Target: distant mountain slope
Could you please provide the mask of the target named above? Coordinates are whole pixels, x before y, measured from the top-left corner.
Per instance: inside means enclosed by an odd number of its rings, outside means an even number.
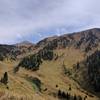
[[[28,41],[23,41],[14,45],[17,46],[33,46],[36,45]]]
[[[12,45],[0,45],[0,60],[1,60],[5,59],[8,55],[11,56],[11,52],[14,53],[12,52],[16,47]]]
[[[87,52],[92,49],[98,46],[100,41],[100,29],[96,28],[92,29],[90,29],[85,31],[73,33],[71,34],[67,34],[57,37],[53,37],[47,38],[39,42],[38,42],[36,46],[39,47],[47,45],[55,49],[56,48],[62,48],[74,46],[76,48],[80,48],[82,50]]]
[[[35,47],[35,45],[27,41],[23,41],[23,42],[13,45],[2,45],[4,44],[0,45],[0,60],[4,60],[6,58],[13,59],[11,60],[16,60],[17,58],[17,56],[27,53],[34,51]]]

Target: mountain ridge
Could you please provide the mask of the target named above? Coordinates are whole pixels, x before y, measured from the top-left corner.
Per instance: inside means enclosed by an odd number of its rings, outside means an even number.
[[[16,98],[20,98],[20,99],[17,100],[21,100],[21,97],[25,100],[36,100],[31,98],[35,97],[38,100],[64,100],[69,97],[71,98],[68,100],[99,100],[99,94],[100,89],[96,89],[100,86],[99,84],[100,80],[99,73],[100,67],[99,69],[100,57],[100,29],[96,28],[92,29],[91,29],[84,31],[78,32],[70,34],[66,34],[59,36],[49,37],[44,39],[40,41],[36,44],[31,46],[31,44],[30,43],[26,41],[21,44],[17,45],[0,45],[0,73],[1,80],[4,72],[8,72],[8,76],[9,82],[8,80],[7,88],[4,87],[2,81],[0,83],[0,93],[5,90],[5,91],[9,92],[9,94],[11,99],[13,95],[14,100],[16,100]],[[6,94],[5,98],[8,98]],[[96,71],[98,73],[93,73]],[[41,97],[42,99],[38,98]],[[27,90],[28,92],[25,91]]]
[[[35,44],[32,43],[28,41],[23,41],[23,42],[12,45],[0,44],[1,49],[0,53],[1,51],[1,53],[5,51],[10,50],[9,53],[10,54],[12,54],[12,52],[15,52],[16,56],[21,54],[22,53],[29,52],[33,52],[34,50],[38,50],[40,48],[46,47],[45,46],[49,48],[55,49],[59,48],[58,49],[69,47],[73,47],[79,49],[81,49],[84,53],[84,51],[87,52],[91,51],[91,49],[95,49],[96,47],[100,45],[99,43],[100,41],[100,28],[92,28],[94,29],[90,29],[83,31],[73,33],[61,35],[62,36],[56,36],[48,37],[40,41]],[[6,52],[5,53],[6,55]],[[14,56],[14,53],[13,54]]]

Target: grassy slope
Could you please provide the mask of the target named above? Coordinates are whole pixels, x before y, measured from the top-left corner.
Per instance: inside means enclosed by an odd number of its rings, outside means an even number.
[[[73,64],[75,64],[79,61],[83,60],[84,56],[84,54],[78,50],[71,48],[72,49],[66,48],[66,49],[56,50],[55,53],[56,53],[60,56],[58,60],[54,61],[46,61],[41,65],[39,70],[35,72],[29,71],[22,68],[20,68],[20,71],[16,74],[13,73],[13,67],[16,66],[17,62],[12,63],[6,62],[6,64],[0,62],[0,76],[1,78],[3,74],[6,70],[8,72],[9,78],[9,82],[8,87],[9,85],[9,90],[6,89],[6,86],[0,84],[0,92],[1,98],[5,98],[7,98],[3,100],[5,100],[9,97],[18,98],[16,99],[12,99],[13,100],[21,100],[19,99],[23,98],[23,100],[57,100],[57,98],[53,97],[53,95],[55,92],[56,94],[59,89],[70,92],[73,96],[73,94],[82,95],[83,98],[86,94],[86,91],[85,91],[80,88],[80,86],[67,76],[65,76],[63,70],[62,66],[63,62],[64,62],[67,68],[72,68]],[[42,88],[42,93],[37,92],[37,91],[34,85],[24,78],[28,76],[31,76],[39,78],[42,82],[43,83]],[[87,100],[97,100],[97,98],[96,97],[92,98],[88,96]],[[69,87],[70,84],[72,88],[72,90],[70,91],[68,91]],[[47,89],[47,91],[43,91],[46,87]],[[56,85],[58,85],[58,88],[56,88]],[[8,100],[12,100],[10,99],[8,99]],[[83,91],[85,92],[82,92]],[[3,99],[0,99],[1,100]]]
[[[7,100],[7,98],[10,98],[8,100],[21,100],[21,98],[24,98],[22,100],[32,100],[36,98],[38,95],[39,100],[42,100],[42,97],[35,93],[35,91],[32,86],[25,78],[21,77],[17,74],[14,74],[13,71],[13,67],[17,64],[13,63],[15,64],[11,63],[13,64],[7,63],[9,64],[0,63],[0,76],[1,78],[3,74],[6,70],[8,73],[9,79],[9,83],[8,84],[9,90],[5,87],[8,87],[2,84],[0,84],[0,93],[2,94],[3,92],[3,94],[0,99],[1,100]],[[17,99],[14,99],[15,97]],[[12,97],[13,99],[11,99]]]

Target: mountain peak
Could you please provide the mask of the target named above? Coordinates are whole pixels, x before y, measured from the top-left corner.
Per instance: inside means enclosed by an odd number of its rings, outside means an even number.
[[[34,45],[34,44],[28,41],[23,41],[14,45],[19,46],[29,46]]]

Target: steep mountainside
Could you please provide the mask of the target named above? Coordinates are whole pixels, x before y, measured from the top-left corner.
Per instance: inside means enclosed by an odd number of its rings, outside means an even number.
[[[58,37],[55,37],[47,38],[39,42],[38,42],[36,46],[40,47],[43,46],[47,45],[53,48],[53,49],[57,48],[61,48],[70,47],[72,46],[76,48],[80,48],[82,50],[87,52],[92,49],[98,46],[100,41],[100,29],[94,28],[95,29],[85,30],[87,31],[78,32],[70,34],[66,34]]]
[[[80,32],[69,34],[64,35],[57,37],[58,36],[47,38],[37,43],[35,46],[36,49],[39,48],[35,54],[32,54],[28,56],[23,58],[17,67],[24,67],[25,69],[32,70],[38,70],[37,72],[41,70],[41,66],[44,65],[45,62],[48,62],[48,64],[51,62],[58,62],[59,60],[60,64],[61,67],[62,65],[63,75],[64,73],[66,77],[69,77],[77,83],[83,88],[85,88],[85,90],[92,92],[95,94],[97,93],[97,90],[95,89],[98,89],[98,95],[99,93],[99,73],[97,70],[99,70],[99,68],[96,64],[94,67],[93,67],[87,64],[89,63],[84,61],[88,56],[89,58],[89,60],[92,61],[91,65],[93,65],[95,63],[99,63],[96,61],[94,62],[94,59],[93,62],[91,58],[96,59],[95,56],[93,56],[92,55],[94,52],[94,55],[96,50],[99,50],[100,46],[100,29],[94,28],[96,29],[92,29]],[[59,65],[54,64],[55,67]],[[47,65],[45,66],[49,67],[51,66]],[[47,69],[43,69],[46,71],[47,71]],[[96,71],[94,68],[95,68],[96,65]],[[77,68],[80,67],[79,69]],[[97,74],[94,74],[95,73]],[[86,85],[87,84],[89,85]]]
[[[35,45],[26,41],[15,45],[0,45],[0,60],[1,58],[0,67],[0,99],[3,100],[100,100],[100,66],[99,68],[100,62],[100,29],[96,28],[92,29],[91,29],[84,31],[78,32],[70,34],[66,34],[61,36],[57,36],[46,38],[40,41],[36,44]],[[6,73],[6,79],[4,73]],[[8,74],[8,79],[7,77]]]
[[[10,57],[12,58],[14,55],[13,55],[14,50],[16,47],[11,45],[0,45],[0,60],[4,60],[8,55],[10,55]],[[12,56],[11,53],[12,53]],[[16,55],[16,54],[15,55]]]
[[[35,45],[29,42],[25,42],[27,41],[20,43],[19,43],[15,45],[0,45],[0,60],[2,61],[6,59],[15,60],[16,60],[18,56],[23,55],[27,53],[32,52],[35,50],[35,46],[34,48]]]
[[[82,61],[81,62],[76,64],[74,67],[74,71],[73,74],[74,72],[73,76],[76,81],[84,88],[92,92],[94,92],[99,95],[100,95],[100,50],[95,51],[93,54],[92,54],[88,56]]]

